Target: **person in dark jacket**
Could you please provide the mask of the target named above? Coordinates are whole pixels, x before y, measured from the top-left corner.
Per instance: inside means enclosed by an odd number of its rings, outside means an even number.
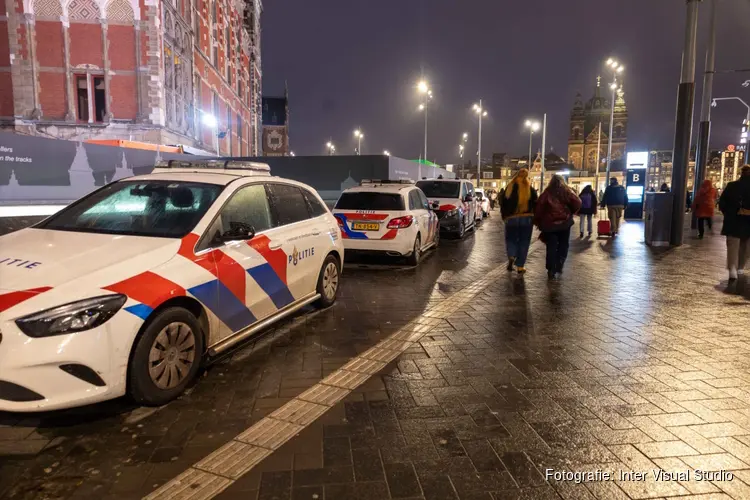
[[[597,198],[595,193],[590,184],[583,188],[583,189],[579,197],[581,200],[581,208],[579,212],[580,216],[580,238],[584,238],[584,221],[587,220],[588,237],[591,237],[593,230],[593,226],[592,222],[593,216],[596,212],[598,204]]]
[[[670,191],[670,189],[667,183],[663,183],[660,188],[660,192],[669,193]]]
[[[535,210],[534,222],[542,232],[542,239],[546,245],[546,266],[550,280],[555,279],[562,272],[568,253],[571,228],[574,224],[574,217],[581,207],[581,201],[575,193],[566,186],[562,177],[554,174],[548,186],[540,197]]]
[[[528,169],[520,169],[501,194],[500,201],[501,214],[505,224],[505,233],[506,249],[508,257],[508,270],[512,271],[515,265],[519,274],[525,274],[525,265],[531,240],[533,229],[532,221],[537,200],[537,193],[528,180]]]
[[[608,208],[608,217],[611,223],[611,236],[614,237],[619,233],[620,222],[625,208],[628,202],[625,188],[618,183],[617,178],[610,178],[610,184],[606,189],[602,201],[602,207]]]
[[[744,165],[741,170],[741,175],[738,180],[728,183],[721,195],[718,206],[724,215],[724,222],[722,230],[722,234],[726,236],[727,252],[727,265],[730,281],[736,280],[739,274],[743,274],[750,252],[750,165]]]

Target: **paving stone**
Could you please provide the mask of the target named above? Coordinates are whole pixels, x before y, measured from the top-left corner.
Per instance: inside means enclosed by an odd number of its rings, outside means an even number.
[[[541,267],[544,247],[535,242],[524,279],[503,271],[502,227],[494,216],[465,241],[447,241],[417,269],[406,273],[348,269],[336,307],[320,313],[292,318],[272,330],[256,348],[246,347],[211,366],[193,390],[168,406],[147,412],[124,409],[120,401],[84,409],[18,419],[0,415],[0,442],[0,497],[23,498],[24,492],[41,491],[54,498],[141,498],[187,469],[202,492],[226,489],[219,498],[390,498],[397,480],[399,498],[479,499],[502,498],[643,498],[703,495],[750,499],[750,351],[745,332],[748,291],[723,284],[723,241],[715,235],[700,241],[688,238],[679,251],[648,250],[642,244],[642,225],[627,223],[617,241],[574,241],[563,279],[549,284]],[[733,482],[609,482],[578,485],[544,482],[544,466],[576,471],[588,468],[729,468],[737,474]],[[235,477],[251,468],[232,485],[230,479],[190,468],[270,414],[280,418],[290,440],[253,467],[257,459],[202,462],[209,470]],[[278,448],[284,441],[273,429],[237,446]],[[403,327],[384,350],[381,345],[369,352],[376,360],[355,357]],[[599,300],[581,301],[582,288]]]

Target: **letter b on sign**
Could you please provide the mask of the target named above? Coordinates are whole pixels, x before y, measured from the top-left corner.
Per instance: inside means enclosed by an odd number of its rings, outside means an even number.
[[[639,182],[640,176],[640,174],[636,173],[634,173],[633,176],[633,182],[635,183]]]

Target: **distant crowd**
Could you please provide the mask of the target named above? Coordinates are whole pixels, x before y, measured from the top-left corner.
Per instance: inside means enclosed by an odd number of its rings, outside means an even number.
[[[616,178],[612,178],[605,190],[597,195],[590,185],[585,186],[580,194],[576,194],[559,175],[554,175],[540,196],[530,183],[528,169],[520,169],[502,192],[490,191],[489,196],[493,208],[498,202],[505,225],[505,235],[508,260],[508,271],[516,271],[521,275],[526,272],[526,262],[534,226],[541,231],[540,239],[546,244],[546,269],[550,280],[560,279],[568,255],[570,239],[576,216],[580,217],[579,226],[580,239],[586,234],[591,237],[593,233],[593,218],[599,207],[606,210],[607,218],[598,221],[597,234],[613,238],[619,233],[620,225],[628,200],[625,188],[619,184]],[[727,254],[727,266],[730,281],[737,280],[739,274],[743,273],[750,256],[750,165],[744,165],[739,180],[728,183],[719,198],[717,191],[709,180],[703,182],[693,201],[689,195],[686,204],[686,211],[693,210],[698,220],[698,238],[704,239],[706,225],[711,231],[718,197],[718,207],[725,217],[721,235],[726,236]],[[669,193],[669,185],[662,184],[660,191]]]

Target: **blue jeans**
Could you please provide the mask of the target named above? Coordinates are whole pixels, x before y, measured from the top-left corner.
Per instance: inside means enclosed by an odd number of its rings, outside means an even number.
[[[515,258],[516,267],[524,267],[525,265],[533,231],[532,217],[518,217],[505,220],[505,239],[508,258]]]
[[[593,229],[592,222],[593,214],[581,214],[580,217],[580,234],[583,235],[584,233],[584,223],[587,219],[588,225],[588,232],[590,235],[593,231]]]

